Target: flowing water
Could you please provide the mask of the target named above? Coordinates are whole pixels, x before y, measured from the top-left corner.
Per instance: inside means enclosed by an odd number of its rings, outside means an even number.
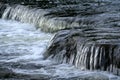
[[[76,22],[66,21],[66,18],[62,17],[62,20],[60,17],[56,17],[54,18],[49,16],[49,17],[44,16],[49,13],[49,9],[48,11],[40,9],[36,10],[37,9],[30,9],[27,7],[22,6],[18,5],[18,6],[7,7],[2,17],[4,19],[0,19],[0,67],[5,68],[11,70],[15,73],[17,74],[30,75],[34,76],[38,75],[37,77],[41,75],[43,76],[41,77],[50,77],[51,80],[55,78],[65,78],[69,80],[69,78],[81,76],[91,75],[89,74],[93,73],[97,74],[99,73],[104,75],[108,77],[112,80],[120,80],[120,78],[114,75],[107,72],[97,71],[85,71],[75,68],[76,67],[68,64],[58,64],[56,61],[49,59],[44,60],[43,54],[47,49],[51,43],[51,41],[54,36],[54,34],[46,33],[39,30],[42,29],[45,31],[49,31],[49,29],[54,32],[54,31],[62,29],[67,28],[74,26],[78,26],[81,25]],[[71,17],[67,17],[67,19],[74,19]],[[40,27],[40,29],[37,29],[36,28],[36,27]],[[9,20],[3,20],[5,19],[11,19]]]
[[[47,75],[53,77],[59,77],[64,78],[73,77],[81,75],[89,74],[94,73],[96,73],[97,72],[83,71],[77,69],[73,66],[66,64],[58,64],[54,62],[56,61],[52,61],[48,59],[46,60],[43,59],[43,54],[44,52],[47,48],[50,43],[51,40],[54,35],[55,34],[50,34],[39,31],[41,30],[36,30],[34,26],[31,24],[22,23],[14,21],[8,20],[2,20],[1,18],[0,23],[0,58],[0,62],[1,66],[6,68],[11,69],[16,73],[26,74],[33,75]],[[111,75],[107,73],[108,74],[104,74],[107,75],[111,77]],[[116,77],[112,75],[112,78]],[[97,73],[102,73],[100,72],[99,72]]]

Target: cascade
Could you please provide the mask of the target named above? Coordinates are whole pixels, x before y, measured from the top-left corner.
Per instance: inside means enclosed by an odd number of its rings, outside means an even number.
[[[98,28],[94,27],[93,29],[92,27],[89,29],[83,29],[67,30],[59,31],[54,38],[52,44],[48,49],[44,55],[47,58],[51,58],[60,63],[67,63],[75,65],[76,67],[81,69],[84,70],[96,70],[109,71],[114,73],[118,75],[120,75],[120,53],[119,55],[120,46],[119,41],[120,43],[119,34],[119,29],[114,27],[115,28]],[[70,35],[65,35],[68,34]]]
[[[59,74],[60,78],[62,76],[59,73],[61,69],[58,70],[58,66],[60,66],[65,63],[66,67],[66,63],[73,64],[76,68],[75,68],[70,69],[68,65],[67,68],[63,68],[63,74],[64,72],[68,75],[66,76],[72,76],[69,74],[74,74],[76,77],[77,72],[75,72],[77,67],[78,68],[82,70],[88,70],[92,71],[96,70],[101,71],[106,71],[111,72],[119,76],[120,74],[120,33],[119,24],[118,24],[120,19],[118,15],[120,14],[115,12],[119,11],[118,6],[114,5],[112,5],[112,9],[115,6],[115,10],[110,13],[106,13],[112,10],[107,10],[106,7],[104,9],[100,6],[101,7],[95,8],[96,4],[91,7],[90,4],[84,4],[81,8],[80,4],[72,5],[68,5],[73,9],[67,9],[69,8],[64,5],[60,6],[57,7],[57,8],[44,9],[38,8],[40,7],[34,8],[29,6],[17,5],[4,5],[0,4],[0,15],[2,18],[0,25],[2,26],[1,28],[0,26],[1,33],[0,33],[2,37],[1,39],[5,39],[5,41],[1,41],[1,42],[3,46],[0,46],[2,50],[1,50],[0,54],[3,56],[5,55],[9,56],[2,59],[0,59],[0,61],[4,63],[9,64],[9,62],[15,62],[20,63],[20,69],[15,69],[11,66],[9,67],[15,70],[15,72],[20,73],[28,74],[31,72],[28,70],[22,70],[21,65],[32,63],[34,63],[34,65],[41,60],[40,63],[42,66],[42,70],[41,68],[37,70],[31,70],[32,74],[35,74],[36,72],[46,74],[55,77]],[[42,31],[49,32],[56,32],[56,34],[52,40],[51,44],[49,43],[51,38],[53,35],[37,31],[36,28],[40,28]],[[6,21],[8,20],[10,20],[22,22],[23,23],[12,22]],[[11,54],[15,54],[16,55],[11,57]],[[69,70],[68,74],[66,70],[66,69],[69,69]],[[51,59],[57,63],[50,61]],[[75,7],[80,6],[79,9]],[[103,4],[101,5],[106,6],[107,5]],[[4,30],[3,26],[4,26],[6,26]],[[71,73],[72,69],[74,69],[73,73],[72,71]],[[15,63],[10,63],[13,64],[13,67]],[[7,39],[8,37],[8,43],[7,41],[6,37]],[[101,9],[100,12],[98,9]],[[5,24],[4,20],[7,23]],[[11,43],[13,44],[9,44],[9,42]],[[41,66],[37,66],[37,67],[41,67]],[[57,64],[62,63],[59,65]],[[59,7],[61,8],[57,9]],[[8,48],[6,46],[7,44]],[[107,8],[109,7],[108,5]],[[6,34],[3,33],[5,32]],[[20,44],[17,43],[19,42]],[[17,47],[15,46],[18,45]],[[6,50],[4,49],[7,48]],[[23,64],[22,62],[23,59]],[[79,70],[78,73],[80,72]],[[46,48],[47,45],[47,49]]]
[[[50,14],[49,9],[48,11],[46,10],[34,8],[31,8],[27,6],[17,5],[13,5],[15,6],[8,6],[5,10],[3,14],[2,19],[8,19],[17,20],[21,22],[28,23],[36,25],[37,28],[41,28],[41,30],[48,32],[54,32],[65,28],[69,28],[74,26],[78,26],[79,24],[75,22],[67,21],[66,22],[66,18],[52,17],[52,15],[45,16],[48,14]]]

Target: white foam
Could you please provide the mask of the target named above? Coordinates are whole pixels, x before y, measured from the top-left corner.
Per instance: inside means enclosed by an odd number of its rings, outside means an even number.
[[[82,71],[78,69],[77,70],[74,66],[66,64],[59,64],[54,61],[49,60],[43,60],[43,54],[50,43],[51,39],[53,38],[54,34],[50,34],[39,31],[41,30],[36,30],[34,26],[29,24],[23,23],[18,22],[14,21],[0,20],[0,54],[5,55],[4,58],[2,58],[3,56],[0,58],[0,62],[14,62],[19,63],[39,65],[45,66],[46,67],[35,69],[12,68],[14,72],[25,74],[43,74],[53,76],[57,76],[65,78],[73,77],[81,75],[88,74],[92,73],[93,72],[87,71]],[[114,78],[114,75],[106,73],[104,74],[111,77],[109,78]]]
[[[43,58],[42,54],[43,54],[46,49],[48,44],[49,44],[50,41],[53,36],[53,34],[49,34],[39,31],[41,30],[36,30],[36,28],[32,25],[24,23],[22,23],[14,21],[0,20],[0,35],[1,39],[0,41],[0,45],[2,48],[5,47],[4,49],[0,50],[1,53],[5,54],[9,54],[9,55],[13,53],[16,54],[14,53],[18,54],[16,53],[21,53],[21,56],[17,56],[14,58],[8,60],[6,59],[7,60],[3,60],[1,61],[14,62],[23,60],[27,60],[27,61]]]

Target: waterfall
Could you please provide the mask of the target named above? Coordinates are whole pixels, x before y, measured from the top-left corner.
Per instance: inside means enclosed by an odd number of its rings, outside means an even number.
[[[3,14],[5,9],[6,9],[7,5],[0,3],[0,16],[1,18]]]
[[[119,29],[114,27],[115,28],[94,28],[90,27],[93,29],[83,29],[71,30],[67,30],[59,31],[54,38],[52,44],[48,49],[44,55],[47,58],[51,58],[60,63],[67,63],[75,65],[76,67],[81,69],[84,70],[96,70],[109,71],[114,73],[115,74],[120,75],[120,54],[119,56],[120,50],[120,46],[119,41],[120,43],[119,34]]]
[[[109,71],[114,73],[118,75],[120,75],[120,68],[119,70],[120,66],[119,67],[120,63],[119,58],[120,60],[119,51],[120,47],[119,45],[103,44],[95,44],[89,45],[83,44],[85,45],[79,45],[77,51],[78,51],[75,58],[75,63],[74,63],[76,67],[80,67],[78,68],[84,67],[86,69],[95,70],[99,69],[97,70]]]
[[[48,15],[47,17],[47,14],[50,14],[50,10],[45,9],[43,10],[44,9],[31,8],[27,6],[17,5],[13,5],[15,6],[8,6],[5,10],[3,14],[2,19],[8,19],[17,20],[21,22],[28,23],[36,25],[37,28],[41,28],[41,30],[48,32],[54,32],[65,28],[69,28],[74,26],[78,26],[79,24],[75,22],[67,21],[66,22],[66,18],[54,17],[51,16],[53,15]]]
[[[119,21],[119,18],[114,20],[109,21],[108,19],[114,18],[115,16],[114,15],[111,17],[112,14],[107,14],[107,12],[104,16],[102,13],[106,12],[96,8],[96,5],[92,7],[84,6],[84,5],[88,5],[90,4],[85,4],[82,6],[80,6],[81,10],[78,11],[78,13],[76,8],[75,13],[72,8],[69,15],[73,15],[72,16],[68,16],[69,10],[65,5],[61,5],[63,10],[56,9],[59,7],[55,8],[44,9],[29,7],[31,6],[13,5],[11,6],[9,5],[2,7],[0,3],[0,11],[4,11],[0,13],[2,17],[2,19],[13,20],[19,21],[23,23],[27,23],[35,25],[34,27],[39,28],[43,31],[48,32],[54,32],[58,31],[54,38],[53,39],[51,44],[45,53],[46,54],[43,54],[45,58],[54,60],[59,63],[69,63],[82,70],[92,70],[90,71],[96,70],[109,71],[114,73],[118,75],[120,75],[120,37],[120,30],[118,26],[117,21]],[[38,56],[39,52],[36,52],[36,48],[32,51],[35,52],[35,57]],[[115,26],[114,27],[106,23],[109,23],[116,22],[115,24],[111,24]],[[38,45],[37,50],[39,50],[39,46],[41,46],[42,45]],[[16,27],[12,30],[15,31]],[[85,16],[83,18],[79,18],[83,16]],[[101,19],[101,15],[103,18],[105,19]],[[38,34],[35,31],[35,35]],[[75,16],[72,14],[76,13]],[[84,25],[87,24],[87,27]],[[71,5],[75,7],[77,6]],[[79,15],[81,16],[77,15],[77,14],[81,14]],[[94,26],[92,25],[90,24],[94,24]],[[41,37],[41,35],[37,37]],[[29,35],[24,34],[27,36]],[[50,35],[49,38],[47,39],[50,39]],[[102,9],[101,6],[100,9]],[[8,27],[11,28],[11,26]],[[24,40],[27,41],[27,40],[28,39]],[[39,58],[40,57],[36,58],[39,59]],[[94,12],[91,11],[96,11]],[[99,26],[96,25],[101,25]],[[46,34],[45,37],[47,36]],[[31,45],[30,48],[31,50]],[[43,55],[42,58],[43,60]],[[50,72],[49,70],[48,73]]]

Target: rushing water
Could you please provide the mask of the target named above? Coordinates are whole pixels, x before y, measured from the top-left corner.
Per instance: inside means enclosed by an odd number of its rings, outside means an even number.
[[[94,73],[99,75],[98,73],[102,74],[108,77],[112,80],[120,80],[118,77],[108,73],[109,72],[95,71],[85,71],[75,68],[76,65],[76,67],[80,66],[77,64],[81,64],[84,68],[87,65],[82,63],[88,60],[91,62],[90,66],[92,67],[96,67],[97,62],[93,63],[95,62],[91,56],[91,59],[87,59],[88,46],[87,45],[80,50],[81,52],[76,56],[78,57],[74,66],[66,64],[60,64],[56,61],[49,59],[44,60],[43,54],[47,49],[51,43],[51,41],[54,36],[54,34],[46,33],[41,31],[40,29],[44,30],[42,31],[52,32],[63,29],[73,27],[77,27],[81,25],[87,24],[88,25],[93,23],[86,20],[86,23],[84,23],[84,18],[80,20],[79,19],[81,18],[74,18],[74,16],[70,17],[67,15],[66,16],[62,14],[58,14],[57,10],[58,11],[60,12],[61,10],[55,8],[55,10],[51,9],[44,9],[46,10],[33,8],[19,5],[16,5],[12,6],[7,6],[7,7],[2,15],[2,19],[0,21],[0,68],[3,67],[11,70],[15,73],[17,74],[34,75],[38,75],[38,76],[42,75],[43,77],[47,76],[51,78],[51,79],[56,78],[66,78],[69,80],[69,78],[73,77],[86,76],[92,74],[90,73]],[[95,36],[99,38],[101,36],[109,37],[108,38],[110,37],[104,35],[108,35],[103,33],[104,34],[99,33],[99,30],[104,31],[104,29],[100,28],[91,30],[88,31],[86,30],[84,35],[88,36],[95,33],[96,30],[97,34]],[[98,57],[99,47],[94,46],[91,48],[95,48],[95,59]],[[111,32],[109,34],[114,30],[117,31],[115,27],[114,29],[109,28],[108,31],[107,30],[107,27],[104,32]],[[56,60],[60,60],[60,56],[64,56],[65,55],[60,54],[56,56]],[[73,55],[72,54],[70,63],[74,62],[73,61]],[[91,54],[94,55],[94,51],[91,50]],[[105,16],[99,15],[98,18],[102,16],[103,17]],[[11,19],[9,20],[2,20],[4,19]],[[61,60],[65,60],[62,57],[61,58]],[[93,36],[89,36],[93,38],[94,38],[94,35]],[[69,14],[73,16],[73,13]],[[37,30],[36,27],[40,27]],[[82,47],[81,43],[79,47]],[[67,14],[67,9],[65,12]],[[53,13],[57,13],[53,15],[52,16]],[[100,59],[101,61],[101,57],[100,55]],[[101,41],[97,41],[100,42],[101,44]],[[92,14],[92,12],[89,13]],[[81,15],[83,15],[82,12]],[[63,15],[62,16],[62,17],[59,16]],[[100,13],[102,12],[97,12]],[[82,52],[83,54],[80,53]]]
[[[16,21],[0,20],[0,63],[2,67],[6,67],[6,68],[14,70],[12,71],[16,73],[17,73],[33,75],[48,75],[52,77],[58,77],[65,78],[78,76],[87,74],[96,73],[94,72],[86,71],[82,71],[77,69],[73,66],[66,64],[58,64],[54,61],[48,60],[50,59],[44,60],[43,59],[43,54],[45,50],[46,50],[49,45],[51,40],[54,35],[55,34],[50,34],[39,31],[41,30],[36,30],[34,26],[29,24],[17,22]],[[111,75],[105,74],[106,75],[110,76],[111,79]],[[112,78],[116,77],[112,75]],[[99,71],[98,73],[100,73]]]
[[[63,19],[56,17],[57,18],[53,17],[55,18],[49,18],[52,16],[47,16],[45,15],[49,15],[51,10],[35,9],[37,8],[32,9],[34,8],[25,7],[25,6],[18,5],[16,6],[11,6],[13,7],[9,6],[7,7],[2,17],[4,19],[8,19],[17,20],[22,22],[31,23],[37,26],[37,27],[42,29],[43,30],[49,32],[47,31],[53,32],[58,30],[63,29],[66,27],[70,27],[78,25],[73,22],[72,24],[71,22],[69,23],[64,20],[66,19],[61,18]]]

